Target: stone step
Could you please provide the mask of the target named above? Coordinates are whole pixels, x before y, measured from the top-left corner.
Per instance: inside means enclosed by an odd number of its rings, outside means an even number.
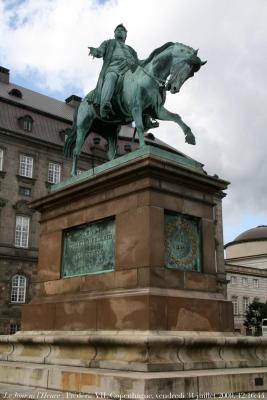
[[[0,366],[0,378],[2,384],[17,385],[26,393],[29,389],[38,393],[39,388],[43,392],[48,394],[39,394],[38,399],[53,399],[57,398],[80,399],[103,398],[136,400],[137,399],[155,399],[159,398],[170,399],[176,398],[189,399],[214,399],[216,395],[220,397],[224,393],[224,399],[233,397],[233,394],[241,393],[237,397],[242,399],[243,393],[250,393],[259,392],[251,398],[265,399],[262,394],[267,391],[267,367],[242,368],[184,371],[152,372],[141,372],[110,370],[76,367],[71,367],[59,365],[46,365],[42,364],[1,361]],[[56,394],[63,396],[63,392],[65,397],[57,397]],[[24,397],[17,395],[16,399]],[[47,396],[51,392],[51,397]]]

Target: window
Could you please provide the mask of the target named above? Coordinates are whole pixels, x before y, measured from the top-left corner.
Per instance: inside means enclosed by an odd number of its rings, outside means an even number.
[[[31,196],[31,188],[19,186],[19,194],[25,196]]]
[[[26,115],[24,116],[19,118],[18,120],[20,128],[27,132],[31,132],[33,127],[33,120],[31,116],[30,115]]]
[[[58,163],[53,162],[49,162],[48,169],[48,182],[54,184],[55,184],[60,182],[61,170],[61,165]]]
[[[26,285],[27,281],[25,276],[16,274],[12,277],[11,288],[11,302],[14,303],[25,303],[26,295]]]
[[[12,89],[9,93],[9,95],[16,96],[14,97],[22,98],[22,94],[20,90],[13,88],[15,89]]]
[[[17,215],[16,218],[15,238],[15,246],[18,247],[27,248],[28,246],[29,232],[29,224],[30,218],[26,216],[23,216]]]
[[[238,309],[238,297],[236,296],[232,296],[232,300],[231,298],[233,305],[233,311],[234,315],[238,315],[239,310]]]
[[[259,288],[259,279],[253,279],[253,288]]]
[[[28,132],[31,132],[32,131],[33,121],[31,117],[25,117],[23,121],[23,129]]]
[[[247,297],[243,297],[243,313],[245,314],[248,308],[249,304],[249,298]]]
[[[20,155],[19,176],[20,175],[26,177],[32,178],[33,174],[33,157],[28,156],[24,155]]]
[[[237,277],[235,276],[230,276],[230,284],[232,285],[236,285],[237,283]]]
[[[65,142],[66,142],[66,141],[68,137],[68,131],[71,129],[69,128],[65,129],[61,129],[59,132],[59,135],[62,141]]]
[[[243,277],[242,280],[242,285],[244,286],[248,286],[248,278]]]
[[[14,334],[18,331],[20,331],[21,327],[22,326],[18,323],[11,323],[10,326],[9,334]]]
[[[3,166],[4,154],[4,150],[0,148],[0,171],[3,171]]]

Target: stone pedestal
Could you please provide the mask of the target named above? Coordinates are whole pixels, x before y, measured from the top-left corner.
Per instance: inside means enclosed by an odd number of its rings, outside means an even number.
[[[183,155],[177,155],[148,146],[143,149],[122,157],[56,186],[51,194],[32,203],[32,207],[41,212],[41,231],[37,282],[34,283],[36,295],[32,302],[23,308],[22,327],[24,331],[45,330],[53,331],[90,330],[206,331],[213,332],[231,332],[233,328],[232,305],[225,299],[222,284],[224,274],[220,266],[222,240],[218,235],[220,224],[216,210],[223,189],[227,188],[227,182],[207,175],[199,163]],[[90,256],[95,257],[92,265]]]
[[[38,276],[34,285],[36,294],[31,303],[24,306],[22,322],[23,331],[11,336],[0,336],[0,382],[63,392],[74,392],[102,398],[177,398],[210,398],[218,394],[228,397],[237,392],[267,391],[267,339],[236,336],[233,332],[232,304],[225,299],[226,284],[223,255],[221,200],[228,182],[207,175],[199,163],[181,154],[176,154],[148,146],[55,186],[51,194],[33,202],[31,206],[41,212],[41,228]],[[72,393],[65,398],[75,398]]]

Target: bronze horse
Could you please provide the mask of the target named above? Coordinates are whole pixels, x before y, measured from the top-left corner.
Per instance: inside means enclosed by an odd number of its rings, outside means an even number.
[[[150,118],[162,120],[174,121],[180,126],[184,133],[186,142],[190,144],[195,144],[195,138],[190,128],[184,123],[179,115],[168,111],[164,106],[166,95],[166,91],[173,93],[178,93],[183,84],[188,78],[193,76],[206,62],[202,62],[197,55],[197,51],[190,47],[179,43],[169,42],[153,51],[147,59],[141,62],[135,71],[128,70],[121,81],[118,85],[115,95],[113,96],[112,105],[115,114],[114,118],[107,120],[101,119],[98,112],[92,102],[92,91],[87,95],[81,103],[75,113],[73,125],[68,131],[68,136],[64,148],[64,155],[73,157],[73,162],[71,176],[77,175],[77,162],[83,145],[88,135],[92,132],[98,133],[108,141],[108,155],[109,159],[113,159],[116,154],[118,135],[121,125],[129,124],[134,121],[139,140],[140,147],[145,146],[144,133],[145,129],[150,121]]]

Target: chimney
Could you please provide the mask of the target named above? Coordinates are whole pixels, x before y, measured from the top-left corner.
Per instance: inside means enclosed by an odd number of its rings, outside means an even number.
[[[66,100],[65,98],[65,103],[69,105],[74,108],[78,107],[82,100],[82,98],[78,96],[74,95],[69,96]]]
[[[5,68],[1,66],[0,67],[0,82],[4,83],[9,84],[9,71],[10,73],[9,69]]]

